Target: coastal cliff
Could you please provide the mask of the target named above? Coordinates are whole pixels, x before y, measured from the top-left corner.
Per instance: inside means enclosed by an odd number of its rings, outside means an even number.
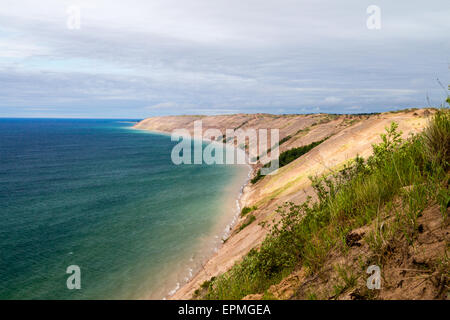
[[[253,249],[259,247],[271,230],[272,224],[280,219],[276,209],[287,203],[300,205],[310,198],[316,201],[317,197],[310,178],[333,174],[352,162],[355,157],[367,158],[373,154],[373,145],[382,142],[380,135],[394,122],[398,125],[399,139],[406,139],[412,134],[418,134],[425,128],[433,111],[422,109],[403,110],[378,114],[350,115],[314,114],[306,115],[289,115],[245,114],[210,116],[176,116],[154,117],[143,120],[133,127],[139,129],[170,133],[175,129],[187,128],[192,134],[194,121],[202,120],[203,129],[216,128],[225,133],[225,129],[254,129],[277,128],[280,133],[280,153],[318,142],[322,142],[306,153],[283,166],[274,174],[266,176],[247,185],[241,200],[241,206],[246,209],[231,235],[215,255],[208,260],[200,271],[174,294],[170,299],[184,299],[208,297],[208,292],[213,280],[230,269]],[[269,292],[276,298],[293,298],[293,287],[298,287],[306,280],[309,271],[296,266],[287,280]],[[254,299],[263,298],[263,292],[259,295],[249,295],[245,298]],[[259,163],[254,166],[254,175],[263,164]],[[434,215],[437,208],[431,209]]]

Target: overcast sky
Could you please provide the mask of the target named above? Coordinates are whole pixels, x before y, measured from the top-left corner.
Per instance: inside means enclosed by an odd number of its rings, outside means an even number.
[[[450,4],[448,0],[408,1],[376,0],[309,0],[132,0],[122,1],[100,0],[73,1],[59,0],[2,0],[0,10],[0,117],[76,117],[141,118],[153,115],[178,114],[217,114],[243,112],[296,113],[322,112],[345,113],[382,111],[401,108],[427,106],[427,94],[432,104],[440,104],[445,94],[437,81],[438,77],[445,87],[450,83]],[[377,5],[381,10],[381,30],[369,30],[365,22],[370,15],[366,11],[369,5]],[[80,29],[68,29],[69,6],[79,6],[81,15]]]

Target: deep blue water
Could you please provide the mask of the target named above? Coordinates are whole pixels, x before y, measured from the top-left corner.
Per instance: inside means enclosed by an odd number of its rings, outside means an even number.
[[[238,194],[234,185],[242,176],[243,169],[227,166],[186,165],[176,166],[170,160],[171,149],[176,143],[166,136],[130,129],[132,124],[116,120],[0,119],[0,299],[43,299],[140,298],[144,297],[161,298],[182,278],[194,262],[207,256],[209,248],[204,246],[217,231],[217,223],[230,208],[230,200]],[[66,267],[77,264],[81,269],[81,290],[69,290],[66,286]]]

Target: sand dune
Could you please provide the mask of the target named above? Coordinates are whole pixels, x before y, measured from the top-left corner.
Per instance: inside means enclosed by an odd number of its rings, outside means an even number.
[[[404,137],[421,131],[426,125],[429,112],[425,110],[411,110],[413,111],[396,112],[371,115],[331,115],[325,114],[297,115],[242,114],[214,116],[173,116],[148,118],[138,123],[135,128],[155,131],[168,132],[178,128],[187,128],[192,134],[194,121],[202,119],[203,129],[216,128],[223,132],[227,129],[276,128],[280,129],[280,139],[290,138],[280,146],[280,152],[329,137],[326,141],[299,158],[278,170],[275,174],[265,177],[253,185],[246,186],[241,201],[243,206],[258,206],[253,213],[257,220],[239,232],[235,231],[217,253],[205,264],[203,269],[188,283],[175,293],[172,299],[189,299],[202,282],[228,270],[237,260],[241,258],[252,248],[261,243],[269,229],[260,225],[262,221],[270,222],[275,216],[275,208],[287,201],[302,203],[312,192],[309,176],[320,175],[340,168],[346,163],[357,156],[367,157],[371,154],[372,144],[380,141],[380,135],[391,122],[397,122]],[[256,170],[261,165],[254,165]]]

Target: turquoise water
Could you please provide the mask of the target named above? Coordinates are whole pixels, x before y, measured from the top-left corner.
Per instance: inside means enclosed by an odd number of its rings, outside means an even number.
[[[0,299],[124,299],[161,298],[188,279],[220,243],[220,237],[236,212],[235,203],[239,188],[245,180],[248,169],[241,166],[173,165],[169,154],[176,143],[166,136],[130,129],[132,124],[113,120],[0,119]],[[66,286],[68,265],[78,265],[81,270],[81,290],[69,290]]]

